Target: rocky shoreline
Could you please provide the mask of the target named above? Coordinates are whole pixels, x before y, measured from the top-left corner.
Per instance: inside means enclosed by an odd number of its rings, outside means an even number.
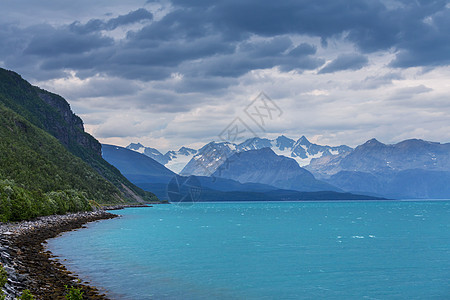
[[[84,296],[89,299],[107,299],[106,295],[86,282],[82,282],[76,275],[68,271],[50,252],[45,250],[44,245],[48,239],[55,237],[64,232],[83,227],[85,223],[101,220],[114,218],[118,216],[99,209],[98,211],[41,217],[33,221],[27,221],[16,223],[0,224],[0,261],[8,273],[8,281],[5,287],[6,299],[14,299],[20,295],[22,290],[29,289],[36,299],[63,299],[66,291],[65,285],[78,287],[84,292]],[[122,206],[114,209],[124,208]]]

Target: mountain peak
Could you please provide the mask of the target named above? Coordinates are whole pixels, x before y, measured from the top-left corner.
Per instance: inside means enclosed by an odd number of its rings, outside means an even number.
[[[253,138],[248,139],[237,146],[238,151],[243,151],[254,150],[269,147],[273,146],[272,145],[270,139],[264,138],[255,137]]]
[[[132,150],[137,150],[141,148],[146,148],[140,143],[131,143],[125,148]]]
[[[182,147],[178,150],[178,154],[179,153],[186,156],[194,154],[198,153],[197,152],[197,151],[191,148],[189,148],[182,146],[184,147]]]
[[[297,143],[301,145],[309,145],[312,143],[303,135],[298,141]]]
[[[364,143],[364,144],[357,146],[355,150],[357,149],[361,151],[361,150],[366,151],[370,151],[370,149],[377,148],[381,148],[385,146],[387,146],[386,145],[380,142],[375,138],[372,138]]]

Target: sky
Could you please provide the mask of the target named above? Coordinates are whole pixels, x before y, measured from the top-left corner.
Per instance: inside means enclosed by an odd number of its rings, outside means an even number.
[[[165,151],[187,146],[197,148],[212,140],[238,142],[245,138],[255,136],[273,138],[282,134],[295,139],[304,135],[310,140],[319,144],[356,146],[374,137],[385,143],[395,143],[411,137],[450,143],[450,1],[378,0],[283,0],[156,1],[78,0],[0,0],[0,67],[16,71],[33,84],[65,97],[73,109],[84,121],[86,130],[102,142],[124,146],[136,142]]]

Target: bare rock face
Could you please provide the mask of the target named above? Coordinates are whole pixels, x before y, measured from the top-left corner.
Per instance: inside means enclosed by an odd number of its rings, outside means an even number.
[[[47,129],[54,133],[55,137],[62,142],[65,146],[69,148],[71,144],[75,143],[82,146],[82,147],[93,151],[101,157],[101,147],[100,143],[84,131],[83,121],[76,115],[72,111],[67,101],[58,95],[42,91],[38,93],[40,99],[41,99],[54,108],[61,118],[59,121],[54,119],[58,117],[47,116],[55,122],[48,122],[46,125]]]

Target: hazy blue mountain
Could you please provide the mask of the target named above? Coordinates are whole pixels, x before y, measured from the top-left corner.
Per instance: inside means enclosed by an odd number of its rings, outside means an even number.
[[[302,191],[310,191],[339,190],[334,187],[324,182],[316,180],[310,172],[300,167],[294,159],[276,155],[269,147],[256,150],[251,150],[236,153],[229,157],[216,171],[213,176],[218,177],[232,179],[242,183],[251,182],[271,185],[283,189],[288,189]]]
[[[178,175],[148,156],[136,152],[126,148],[112,145],[102,144],[102,150],[104,159],[119,169],[125,177],[138,186],[142,188],[152,190],[163,199],[167,199],[167,186],[172,179],[176,176],[180,181],[185,180]],[[202,187],[208,189],[226,192],[233,191],[264,192],[277,189],[274,187],[255,183],[243,184],[233,180],[219,178],[205,177],[199,176],[197,178]]]
[[[310,171],[323,177],[333,175],[341,171],[356,171],[373,173],[376,172],[399,171],[413,169],[420,169],[438,171],[450,171],[450,143],[443,144],[415,139],[406,140],[393,145],[387,145],[380,142],[375,139],[371,139],[362,145],[356,147],[354,151],[344,156],[335,156],[332,167],[330,165],[329,158],[323,158],[314,159],[307,168]]]
[[[450,183],[450,143],[444,144],[414,139],[406,140],[396,144],[390,145],[383,144],[375,139],[371,139],[362,145],[356,147],[354,151],[345,155],[338,155],[314,159],[307,168],[315,175],[340,188],[347,191],[373,193],[390,197],[405,198],[450,198],[450,193],[448,187]]]
[[[152,190],[160,199],[167,200],[169,187],[175,180],[179,183],[183,183],[187,181],[193,181],[197,182],[201,190],[201,192],[197,201],[284,201],[307,200],[316,200],[373,199],[379,199],[374,197],[329,191],[313,192],[301,192],[292,190],[282,189],[265,184],[257,183],[243,183],[230,179],[216,177],[194,176],[180,176],[169,170],[154,160],[142,154],[122,147],[110,145],[103,145],[103,155],[106,160],[115,166],[131,181],[138,186],[146,190]],[[311,178],[307,171],[302,172]],[[294,161],[292,165],[296,165]]]
[[[166,183],[176,174],[150,157],[122,147],[112,145],[102,144],[102,155],[104,159],[120,170],[123,175],[133,182],[138,182],[140,178],[145,178],[145,181],[156,183]]]

